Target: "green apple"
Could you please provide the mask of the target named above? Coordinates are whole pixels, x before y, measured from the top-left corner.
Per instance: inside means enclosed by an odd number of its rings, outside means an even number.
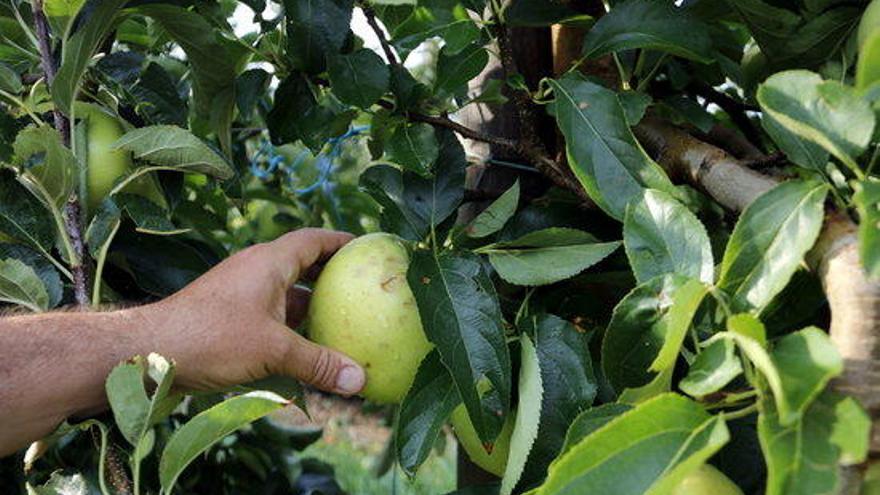
[[[705,464],[695,471],[687,475],[688,476],[672,490],[671,495],[743,495],[741,489],[720,471],[711,465]]]
[[[366,399],[380,403],[395,403],[401,401],[410,387],[420,363],[432,347],[424,334],[417,306],[407,280],[409,255],[400,238],[390,234],[378,233],[366,235],[352,241],[337,252],[325,266],[315,285],[309,309],[309,338],[315,342],[343,352],[364,367],[367,380],[362,394]]]
[[[456,436],[460,444],[474,464],[486,471],[500,477],[504,474],[510,449],[510,443],[515,421],[515,414],[510,414],[506,420],[499,435],[492,448],[490,453],[486,451],[472,423],[463,403],[457,407],[453,412],[450,419]]]
[[[88,209],[92,213],[108,194],[119,177],[133,170],[132,158],[128,152],[114,149],[113,145],[124,133],[124,128],[117,118],[96,105],[84,102],[75,102],[75,117],[85,120],[87,128],[87,160],[88,166],[87,181]],[[125,192],[140,195],[166,209],[167,203],[153,175],[145,175],[138,178],[125,188]]]
[[[860,48],[867,42],[871,34],[876,30],[880,29],[880,0],[873,0],[868,6],[864,12],[860,21],[857,34],[858,44]]]

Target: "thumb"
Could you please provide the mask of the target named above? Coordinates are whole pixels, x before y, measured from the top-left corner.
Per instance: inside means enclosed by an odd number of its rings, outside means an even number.
[[[346,396],[354,395],[363,389],[366,379],[364,371],[361,366],[340,352],[318,345],[285,327],[286,331],[290,334],[289,346],[281,366],[282,373],[292,376],[321,390]]]

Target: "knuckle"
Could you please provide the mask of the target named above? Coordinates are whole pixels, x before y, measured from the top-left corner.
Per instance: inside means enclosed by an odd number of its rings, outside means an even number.
[[[336,371],[338,367],[338,359],[329,351],[322,348],[318,353],[316,359],[312,364],[312,368],[310,372],[309,382],[315,386],[324,389],[332,389],[335,385]]]

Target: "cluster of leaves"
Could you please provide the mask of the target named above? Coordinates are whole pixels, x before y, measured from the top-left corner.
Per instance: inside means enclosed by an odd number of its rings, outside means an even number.
[[[567,492],[666,493],[709,459],[747,491],[791,495],[827,493],[839,485],[837,466],[864,461],[870,422],[855,400],[825,390],[843,365],[826,332],[821,293],[813,276],[801,268],[822,227],[826,203],[860,218],[862,261],[871,275],[880,273],[876,128],[880,31],[856,32],[865,7],[848,1],[687,1],[681,6],[647,0],[616,1],[605,16],[595,20],[560,1],[378,0],[358,4],[371,24],[380,21],[388,32],[380,54],[351,31],[354,0],[283,0],[283,14],[265,19],[265,1],[247,1],[260,31],[236,37],[228,21],[236,1],[45,1],[61,66],[53,83],[24,76],[41,73],[30,14],[17,0],[0,11],[0,95],[9,109],[0,120],[0,158],[8,167],[0,182],[0,288],[0,299],[38,311],[69,301],[73,267],[93,266],[93,302],[164,296],[182,287],[232,250],[300,225],[326,225],[359,233],[377,227],[412,242],[409,278],[428,338],[435,344],[396,415],[394,449],[399,466],[412,475],[425,460],[452,410],[463,404],[480,439],[490,448],[506,421],[514,421],[510,455],[499,491],[550,494]],[[250,392],[209,407],[190,404],[191,419],[183,425],[177,397],[167,395],[174,365],[154,356],[117,367],[107,382],[116,427],[108,434],[127,445],[133,479],[170,493],[184,467],[206,450],[284,492],[305,466],[281,448],[267,453],[244,431],[215,444],[228,433],[286,403],[277,395]],[[565,138],[567,165],[597,208],[585,212],[575,198],[555,189],[527,199],[518,182],[467,223],[457,221],[465,198],[467,158],[444,115],[477,104],[501,104],[518,91],[546,108]],[[719,126],[758,138],[757,149],[784,153],[792,178],[761,196],[732,224],[713,201],[690,187],[675,185],[632,132],[649,112],[703,137]],[[509,26],[546,26],[558,23],[586,27],[582,60],[609,59],[618,67],[620,87],[611,87],[572,69],[529,88],[518,73],[470,91],[467,85],[486,68],[497,33]],[[92,121],[79,106],[85,99],[118,120],[121,130],[111,149],[133,157],[101,198],[88,189]],[[81,200],[89,259],[78,259],[65,220],[65,205],[74,192]],[[241,479],[198,476],[211,470],[203,461],[190,484],[182,477],[178,490],[235,490]],[[54,108],[71,117],[70,136],[63,136],[48,125]],[[370,136],[338,154],[339,139],[366,124]],[[413,70],[413,61],[426,45],[434,50],[429,70]],[[141,465],[151,452],[160,453],[154,476],[141,476]],[[248,222],[276,227],[268,234],[241,229]],[[146,180],[160,184],[159,198],[139,187]],[[58,474],[50,483],[95,483]],[[142,388],[145,373],[158,386],[151,396]],[[269,213],[242,214],[246,204]]]

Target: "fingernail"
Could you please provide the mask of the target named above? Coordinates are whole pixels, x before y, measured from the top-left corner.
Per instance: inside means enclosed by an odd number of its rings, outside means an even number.
[[[365,381],[365,376],[363,371],[360,367],[354,366],[344,366],[337,375],[336,384],[336,388],[339,393],[346,394],[354,394],[358,392],[363,388]]]

